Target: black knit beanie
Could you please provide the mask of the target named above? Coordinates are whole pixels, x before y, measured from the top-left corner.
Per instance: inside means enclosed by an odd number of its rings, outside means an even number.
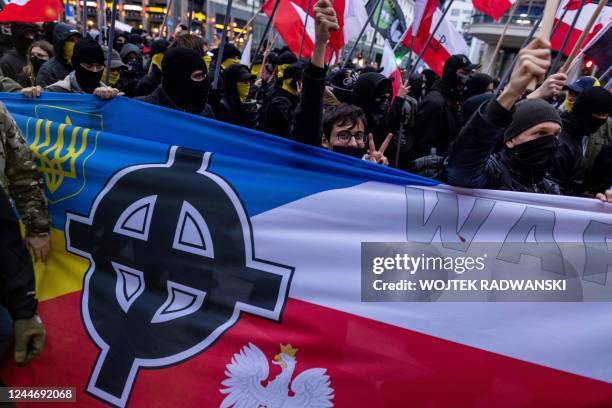
[[[75,66],[81,63],[95,63],[99,64],[104,65],[105,62],[104,53],[99,43],[94,40],[90,38],[82,39],[77,41],[74,47],[73,55],[72,60],[72,65]]]
[[[541,123],[548,122],[554,122],[562,125],[561,117],[556,109],[549,103],[541,99],[527,99],[517,104],[516,104],[511,123],[506,129],[504,136],[504,141],[507,141],[517,136],[526,130]]]

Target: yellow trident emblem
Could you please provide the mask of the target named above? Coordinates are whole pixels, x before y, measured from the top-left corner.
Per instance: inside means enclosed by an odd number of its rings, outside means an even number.
[[[59,125],[57,129],[57,136],[53,142],[51,127],[54,122],[44,119],[39,119],[36,121],[34,138],[30,145],[31,149],[40,162],[39,169],[44,176],[46,185],[50,192],[53,193],[61,186],[66,177],[73,179],[77,179],[76,165],[76,161],[80,155],[84,153],[87,148],[87,142],[90,129],[85,129],[78,126],[73,127],[71,132],[65,128],[72,125],[70,118],[66,115],[65,123]]]

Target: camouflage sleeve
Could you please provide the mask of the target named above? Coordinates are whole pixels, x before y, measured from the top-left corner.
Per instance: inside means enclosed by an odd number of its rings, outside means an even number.
[[[6,154],[6,161],[5,174],[8,181],[8,188],[11,197],[14,201],[28,233],[32,234],[47,233],[50,229],[50,219],[46,199],[44,195],[44,185],[35,163],[33,155],[20,130],[4,105],[0,103],[0,135]]]

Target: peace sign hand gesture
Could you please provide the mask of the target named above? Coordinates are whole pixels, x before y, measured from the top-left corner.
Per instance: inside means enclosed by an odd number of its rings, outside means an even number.
[[[369,147],[367,153],[364,157],[364,160],[383,165],[388,167],[389,162],[386,156],[384,156],[384,153],[387,148],[393,137],[393,133],[389,133],[385,139],[382,143],[379,149],[376,149],[373,136],[371,133],[368,135]]]

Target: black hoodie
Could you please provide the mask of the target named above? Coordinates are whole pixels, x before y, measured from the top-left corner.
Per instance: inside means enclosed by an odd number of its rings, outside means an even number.
[[[28,32],[35,33],[37,28],[34,24],[18,23],[11,23],[11,31],[14,47],[0,58],[0,70],[4,76],[16,80],[22,72],[26,62],[27,51],[33,40],[29,40],[25,37]]]
[[[63,79],[71,72],[72,68],[64,55],[63,47],[67,39],[75,35],[81,37],[80,32],[75,28],[67,24],[59,23],[55,27],[53,31],[53,43],[55,54],[51,59],[42,65],[36,79],[36,85],[45,87]]]
[[[215,106],[215,117],[219,120],[240,126],[253,128],[255,124],[255,113],[248,111],[245,105],[240,100],[237,88],[237,83],[247,81],[251,82],[256,77],[251,74],[247,66],[239,64],[233,64],[224,70],[223,75],[223,79],[225,87],[223,94],[218,102]]]

